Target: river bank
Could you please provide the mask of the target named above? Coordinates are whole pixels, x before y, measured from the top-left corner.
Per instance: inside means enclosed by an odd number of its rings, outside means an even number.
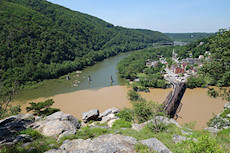
[[[16,101],[15,100],[14,105],[18,104],[22,105],[22,113],[26,113],[25,108],[29,106],[29,102],[39,102],[44,101],[48,99],[53,99],[55,102],[52,107],[59,108],[65,113],[71,114],[76,117],[76,118],[81,120],[82,118],[82,113],[90,110],[96,108],[100,110],[101,112],[113,107],[119,108],[121,109],[125,107],[131,107],[131,105],[127,97],[128,88],[125,86],[110,86],[112,87],[108,87],[92,90],[93,89],[75,91],[75,92],[60,94],[54,96],[36,99],[22,102],[23,101]]]

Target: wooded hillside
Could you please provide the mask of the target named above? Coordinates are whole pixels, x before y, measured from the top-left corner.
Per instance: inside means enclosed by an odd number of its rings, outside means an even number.
[[[32,83],[46,79],[55,78],[75,70],[81,69],[85,66],[91,65],[108,57],[113,56],[121,52],[145,48],[155,42],[169,42],[171,41],[169,37],[159,32],[144,30],[129,29],[115,26],[100,19],[92,16],[68,9],[58,5],[53,4],[44,0],[1,0],[0,3],[0,39],[0,66],[1,80],[6,84],[16,79],[19,83]]]

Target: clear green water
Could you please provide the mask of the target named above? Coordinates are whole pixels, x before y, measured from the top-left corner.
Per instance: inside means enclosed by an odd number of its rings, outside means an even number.
[[[97,90],[101,88],[106,87],[118,85],[123,85],[125,84],[125,80],[119,77],[118,72],[116,69],[117,63],[122,59],[130,54],[130,52],[126,52],[128,53],[122,53],[116,56],[112,57],[109,58],[92,66],[88,67],[81,71],[82,73],[77,74],[76,72],[69,74],[70,80],[66,80],[66,76],[63,76],[58,79],[56,79],[46,80],[40,83],[39,87],[38,87],[34,89],[29,89],[21,91],[19,91],[15,97],[15,100],[19,101],[28,100],[34,99],[42,97],[48,97],[53,96],[59,94],[74,92],[74,91],[88,89],[93,90]],[[93,81],[88,82],[88,76],[90,76],[92,80]],[[112,74],[113,81],[112,84],[110,79]],[[77,86],[73,86],[75,85],[77,84]]]

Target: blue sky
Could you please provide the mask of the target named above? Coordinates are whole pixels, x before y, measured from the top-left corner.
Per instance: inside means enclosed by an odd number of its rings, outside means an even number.
[[[58,4],[71,9],[77,11],[91,15],[99,18],[111,23],[116,26],[117,25],[129,28],[137,28],[148,29],[163,32],[215,32],[222,28],[230,28],[230,0],[47,0],[53,3]]]

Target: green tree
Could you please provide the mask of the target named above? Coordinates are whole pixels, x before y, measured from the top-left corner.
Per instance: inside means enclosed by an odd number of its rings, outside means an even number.
[[[221,29],[217,35],[217,36],[213,38],[209,44],[208,43],[211,53],[212,60],[204,65],[201,70],[201,72],[209,77],[213,80],[215,80],[216,85],[220,87],[224,87],[225,85],[225,88],[219,88],[219,91],[216,91],[211,88],[209,91],[209,95],[213,97],[215,97],[219,96],[229,101],[230,101],[230,30],[225,30]]]
[[[50,108],[54,102],[52,99],[49,99],[43,102],[39,102],[37,103],[31,102],[30,104],[31,106],[30,107],[26,107],[27,112],[32,111],[33,111],[34,116],[35,115],[42,116],[47,116],[52,114],[58,111],[60,111],[60,109],[54,108]]]

